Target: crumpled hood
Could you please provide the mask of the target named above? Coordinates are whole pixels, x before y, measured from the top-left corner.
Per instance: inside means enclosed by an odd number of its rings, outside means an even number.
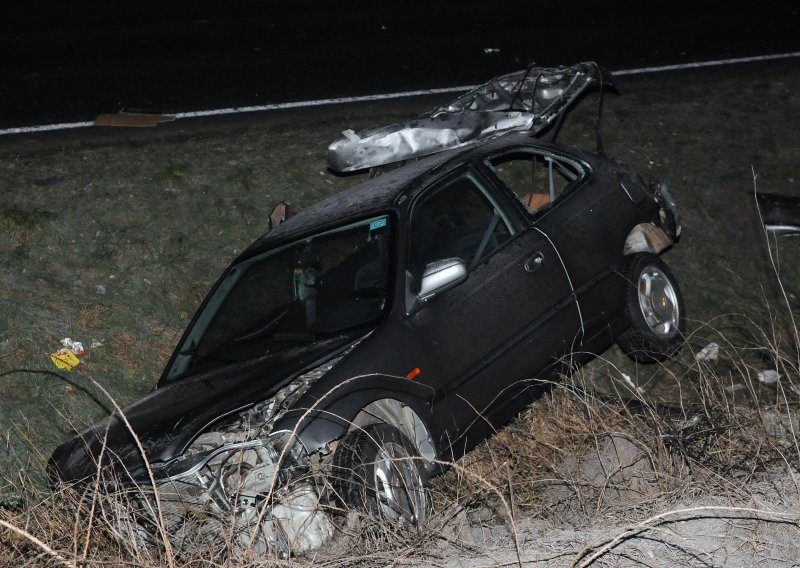
[[[347,130],[328,147],[328,166],[336,172],[349,172],[410,159],[465,145],[492,136],[506,132],[528,130],[535,133],[541,131],[563,112],[592,83],[610,84],[612,79],[609,72],[592,61],[567,67],[545,68],[532,66],[527,69],[497,77],[457,98],[447,105],[422,114],[414,120],[360,131]]]
[[[136,481],[146,479],[145,463],[131,430],[135,433],[157,477],[159,466],[179,456],[200,433],[216,420],[270,397],[282,386],[309,368],[313,367],[356,339],[348,334],[295,347],[256,359],[219,368],[162,386],[122,411],[129,427],[117,412],[59,446],[54,452],[49,463],[50,473],[54,480],[74,482],[94,477],[102,455],[102,468],[112,467],[114,473]]]

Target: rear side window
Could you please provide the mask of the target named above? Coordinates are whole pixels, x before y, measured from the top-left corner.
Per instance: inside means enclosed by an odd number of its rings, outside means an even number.
[[[489,159],[489,165],[500,180],[511,190],[531,214],[545,209],[569,191],[584,176],[584,169],[578,162],[542,153],[520,152]]]

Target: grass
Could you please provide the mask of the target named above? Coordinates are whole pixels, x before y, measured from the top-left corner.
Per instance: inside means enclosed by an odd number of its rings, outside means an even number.
[[[798,452],[793,430],[775,425],[796,406],[797,345],[790,315],[799,292],[800,250],[791,238],[772,241],[773,261],[767,254],[752,194],[753,168],[761,191],[800,195],[795,159],[800,147],[800,133],[786,117],[800,114],[800,78],[791,68],[747,68],[734,78],[712,74],[669,76],[620,87],[624,95],[606,99],[606,151],[647,175],[668,181],[684,211],[684,238],[665,258],[681,282],[691,320],[688,346],[679,358],[663,366],[636,366],[614,349],[533,404],[525,414],[467,456],[434,484],[439,514],[430,521],[431,536],[380,530],[366,541],[344,538],[327,565],[348,565],[388,563],[394,558],[423,558],[434,542],[465,542],[457,532],[498,519],[539,517],[581,525],[608,505],[609,490],[583,490],[588,482],[577,473],[589,455],[624,443],[646,450],[647,479],[636,487],[645,499],[623,506],[647,513],[682,498],[718,492],[742,496],[749,481],[761,479],[774,467],[797,468]],[[0,375],[0,518],[5,522],[0,563],[46,565],[64,559],[75,564],[136,563],[160,567],[165,557],[132,557],[100,523],[88,530],[80,504],[42,489],[42,466],[54,446],[113,408],[99,386],[123,407],[151,389],[189,318],[224,266],[265,229],[272,205],[287,199],[296,211],[359,180],[332,176],[325,168],[325,144],[359,118],[333,116],[324,121],[306,120],[291,128],[246,129],[232,134],[193,134],[120,144],[68,144],[61,148],[0,155],[0,280]],[[91,346],[76,371],[57,374],[48,357],[67,336]],[[591,104],[582,106],[564,133],[564,140],[587,148],[593,143]],[[718,363],[697,363],[693,355],[713,340],[723,348]],[[619,400],[632,395],[621,373],[645,390],[635,409]],[[759,383],[757,372],[776,368],[787,378],[776,386]],[[341,530],[361,534],[370,523],[347,517]],[[677,416],[664,416],[661,403],[686,410]],[[183,559],[190,565],[216,565],[198,558]],[[397,116],[374,118],[374,125],[396,120]],[[44,548],[14,528],[38,538]],[[776,286],[774,265],[784,287]]]
[[[182,546],[174,562],[182,566],[338,566],[419,565],[435,560],[442,547],[451,554],[478,558],[499,536],[479,538],[475,535],[505,525],[506,552],[510,563],[541,561],[541,525],[577,531],[601,522],[606,531],[595,530],[587,541],[562,542],[558,557],[575,565],[589,565],[599,558],[613,562],[637,554],[643,541],[668,544],[673,565],[683,564],[699,551],[679,538],[681,523],[715,522],[724,517],[727,530],[769,530],[760,542],[777,546],[790,536],[795,541],[800,519],[794,510],[798,493],[791,480],[800,465],[800,447],[793,432],[775,433],[764,426],[763,409],[732,403],[717,370],[741,364],[735,351],[723,348],[719,361],[696,365],[685,371],[699,393],[683,410],[667,412],[643,398],[637,404],[588,392],[580,386],[581,375],[556,383],[524,413],[433,481],[434,513],[419,531],[343,509],[335,515],[336,537],[329,548],[292,559],[243,555],[233,562],[225,557],[231,543],[192,540],[192,547]],[[22,476],[15,482],[25,502],[0,505],[0,529],[6,532],[0,551],[0,564],[21,565],[103,566],[108,564],[167,567],[172,556],[158,546],[143,547],[128,538],[119,540],[115,516],[101,513],[100,502],[68,492],[49,493]],[[701,550],[713,565],[721,553],[735,559],[741,545],[733,533],[726,544]],[[540,535],[534,542],[524,536],[534,518]],[[759,484],[768,483],[770,503],[759,502]],[[796,558],[797,547],[785,553],[773,550],[771,558]],[[673,525],[678,534],[661,533],[659,527]],[[102,492],[97,497],[101,502],[112,497]]]

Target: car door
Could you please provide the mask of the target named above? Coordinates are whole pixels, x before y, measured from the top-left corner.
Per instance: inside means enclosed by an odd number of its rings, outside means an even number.
[[[471,425],[498,425],[513,411],[506,408],[545,368],[552,367],[578,333],[580,322],[565,269],[548,237],[540,230],[517,223],[506,202],[484,182],[476,171],[465,168],[423,192],[412,204],[410,216],[410,239],[407,266],[409,285],[408,296],[412,298],[418,288],[422,272],[427,264],[447,258],[460,257],[470,268],[465,282],[435,298],[408,319],[412,331],[432,355],[429,368],[417,379],[437,388],[433,419],[452,442]]]
[[[596,179],[590,167],[582,161],[550,148],[527,147],[514,149],[492,157],[487,161],[493,172],[527,209],[530,222],[549,236],[561,255],[575,291],[581,314],[585,335],[592,336],[607,327],[607,314],[616,312],[620,300],[618,274],[626,233],[631,227],[622,221],[629,215],[630,201],[622,190],[611,191]]]

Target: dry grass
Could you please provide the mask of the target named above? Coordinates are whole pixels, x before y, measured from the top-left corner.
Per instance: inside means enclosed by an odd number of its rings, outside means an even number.
[[[510,563],[541,560],[541,553],[521,536],[519,527],[534,518],[558,527],[589,528],[602,519],[620,528],[599,534],[585,546],[569,545],[560,550],[557,559],[584,566],[625,557],[640,539],[669,543],[674,556],[695,554],[689,545],[672,543],[663,527],[691,519],[724,520],[734,526],[750,523],[800,528],[798,517],[788,509],[766,507],[753,488],[800,470],[800,448],[793,429],[797,425],[796,396],[783,388],[797,381],[796,373],[774,387],[776,406],[770,409],[737,403],[729,394],[731,380],[741,381],[752,398],[761,388],[752,369],[734,349],[723,348],[717,361],[685,363],[694,357],[689,348],[680,362],[660,367],[678,381],[696,390],[681,408],[659,406],[639,391],[620,398],[586,390],[587,370],[555,384],[514,421],[433,480],[435,512],[420,530],[399,526],[352,511],[335,512],[336,536],[324,550],[289,559],[245,555],[233,560],[228,555],[231,543],[197,540],[170,555],[162,545],[146,546],[119,536],[119,521],[102,506],[113,497],[104,493],[77,495],[71,491],[50,493],[22,475],[4,481],[20,498],[0,504],[0,566],[168,566],[173,562],[185,566],[395,566],[436,563],[439,548],[479,556],[482,551],[474,536],[477,527],[506,526]],[[791,418],[784,429],[768,417],[781,410]],[[685,505],[723,497],[739,505],[719,504]],[[674,374],[677,364],[684,364],[683,375]],[[798,494],[784,484],[782,494]],[[787,360],[780,369],[791,368]]]

